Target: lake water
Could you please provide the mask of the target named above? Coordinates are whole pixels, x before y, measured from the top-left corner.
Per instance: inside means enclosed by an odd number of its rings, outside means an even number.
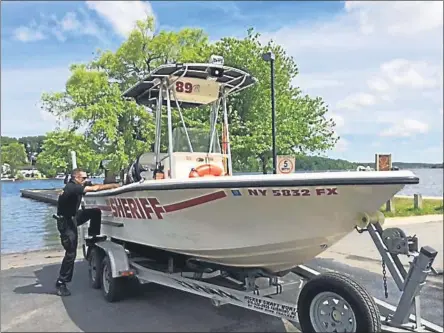
[[[1,181],[1,253],[6,253],[19,252],[49,248],[61,248],[58,234],[52,214],[55,213],[55,207],[50,205],[21,197],[20,189],[38,189],[59,188],[63,187],[63,180],[33,180],[31,181],[19,181],[13,182],[5,181]],[[420,184],[413,186],[408,186],[402,190],[399,194],[406,195],[411,195],[415,193],[420,193],[424,196],[443,196],[443,169],[416,169],[412,170],[420,179]],[[102,180],[94,180],[99,183]]]

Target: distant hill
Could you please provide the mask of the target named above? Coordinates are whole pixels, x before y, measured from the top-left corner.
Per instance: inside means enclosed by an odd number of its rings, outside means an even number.
[[[311,156],[301,156],[296,158],[296,170],[311,170],[315,171],[328,170],[356,170],[359,165],[366,167],[369,166],[372,168],[375,168],[375,162],[353,162],[345,160],[339,159],[333,159],[325,157]],[[435,168],[443,168],[443,164],[423,163],[392,162],[393,166],[402,169],[412,169]]]
[[[356,170],[359,164],[345,160],[339,159],[333,159],[324,157],[314,156],[297,156],[296,159],[296,170],[308,170],[312,171],[335,170]]]
[[[391,164],[395,167],[399,167],[401,169],[414,169],[435,168],[443,168],[443,164],[425,163],[420,163],[412,162],[414,163],[402,162],[394,162]],[[373,168],[375,168],[375,164],[376,163],[373,162],[369,163],[357,163],[360,165],[369,166]]]

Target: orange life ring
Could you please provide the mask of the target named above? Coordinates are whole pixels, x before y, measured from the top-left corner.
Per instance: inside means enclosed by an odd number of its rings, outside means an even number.
[[[155,179],[157,180],[160,179],[165,179],[165,176],[163,172],[159,171],[156,173]]]
[[[194,168],[190,171],[189,176],[189,178],[201,177],[210,176],[220,176],[223,174],[223,170],[218,166],[213,164],[203,164],[194,169]]]

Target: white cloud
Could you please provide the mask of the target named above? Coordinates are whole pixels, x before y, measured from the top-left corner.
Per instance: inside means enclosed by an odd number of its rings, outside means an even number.
[[[1,131],[3,136],[13,136],[17,137],[31,135],[40,135],[56,128],[56,121],[50,114],[42,112],[39,106],[40,99],[43,92],[48,92],[63,91],[65,83],[70,74],[68,66],[58,68],[39,68],[22,70],[20,69],[2,69],[1,74]],[[24,86],[22,78],[26,74],[26,83]]]
[[[20,41],[25,42],[37,41],[49,38],[51,36],[62,42],[66,41],[69,36],[92,36],[102,40],[105,32],[97,26],[84,12],[67,12],[60,20],[55,14],[50,15],[40,14],[40,21],[38,25],[34,20],[27,26],[20,26],[14,30],[14,38]],[[79,19],[79,13],[81,17]]]
[[[39,41],[45,39],[46,37],[42,31],[33,29],[31,27],[21,26],[20,27],[14,30],[14,38],[17,40],[24,42],[28,42]]]
[[[440,81],[439,78],[441,73],[438,66],[432,66],[425,61],[415,62],[409,61],[405,59],[394,59],[381,65],[381,71],[388,81],[389,81],[394,85],[402,87],[407,87],[417,89],[434,88],[438,86]]]
[[[321,73],[319,74],[315,73],[309,74],[301,73],[292,81],[293,85],[302,87],[304,89],[319,89],[331,87],[337,87],[345,85],[341,80],[333,76],[329,77],[325,77],[325,74]]]
[[[360,143],[360,152],[349,150],[344,153],[350,160],[367,150],[366,155],[373,154],[372,140],[367,137],[381,134],[395,141],[397,136],[422,135],[423,142],[432,142],[437,135],[442,137],[442,116],[435,111],[443,109],[443,43],[443,3],[434,1],[400,2],[394,1],[378,2],[374,1],[352,2],[346,1],[342,12],[335,16],[328,17],[324,15],[315,21],[308,21],[286,26],[275,31],[262,31],[261,41],[266,42],[270,39],[283,46],[287,53],[295,59],[301,74],[294,79],[293,84],[301,88],[303,92],[315,96],[321,96],[329,107],[329,113],[339,119],[337,131],[344,135],[362,139]],[[411,154],[415,150],[414,145],[410,147]]]
[[[91,36],[103,41],[107,41],[109,34],[108,29],[102,28],[90,16],[87,10],[80,8],[76,11],[70,11],[60,18],[53,14],[52,15],[40,14],[40,21],[38,25],[34,20],[31,24],[17,27],[13,34],[15,39],[25,42],[37,41],[53,37],[62,42],[66,41],[68,37],[81,36]],[[86,5],[89,10],[93,11],[111,25],[115,33],[126,38],[134,27],[137,20],[145,19],[148,16],[154,16],[150,2],[134,1],[87,1]]]
[[[361,32],[370,33],[384,32],[394,36],[416,35],[442,27],[443,23],[443,3],[439,1],[390,1],[383,4],[382,6],[380,1],[346,1],[345,8],[350,14],[355,14],[358,21]],[[377,22],[373,19],[377,17]],[[392,15],[396,13],[396,16]]]
[[[347,151],[349,146],[349,141],[341,137],[338,141],[334,149],[335,152],[341,153]]]
[[[144,19],[148,16],[154,16],[154,14],[150,2],[132,1],[87,1],[86,4],[88,8],[96,12],[111,24],[115,32],[123,37],[127,37],[131,31],[135,26],[135,21]]]
[[[334,113],[330,113],[330,117],[332,118],[336,125],[336,128],[339,129],[343,127],[345,123],[344,117],[340,115]]]
[[[391,126],[391,127],[384,130],[380,134],[380,136],[391,137],[408,137],[413,136],[417,134],[423,134],[427,133],[429,129],[428,125],[420,121],[413,119],[401,119],[396,123]]]
[[[368,80],[367,81],[368,87],[372,90],[379,92],[385,92],[389,90],[390,89],[390,85],[387,82],[387,81],[382,78],[377,77],[373,77]]]
[[[362,107],[367,107],[375,104],[376,100],[375,96],[367,93],[356,93],[351,95],[350,95],[345,98],[337,103],[336,106],[339,109],[345,109],[354,110],[358,109]]]

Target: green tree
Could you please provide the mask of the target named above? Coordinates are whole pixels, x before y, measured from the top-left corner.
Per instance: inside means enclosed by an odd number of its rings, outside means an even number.
[[[65,91],[42,95],[42,108],[59,118],[70,121],[70,130],[85,129],[85,137],[96,152],[105,158],[111,160],[110,169],[116,171],[125,166],[139,154],[150,149],[154,136],[154,115],[132,101],[124,101],[121,97],[122,92],[145,76],[156,67],[165,63],[182,62],[206,62],[211,54],[223,55],[227,65],[245,69],[259,79],[258,85],[230,98],[229,122],[234,166],[238,169],[260,168],[265,173],[269,167],[271,154],[271,128],[269,64],[261,59],[263,53],[271,50],[276,54],[275,69],[276,104],[277,114],[277,145],[279,154],[304,154],[324,151],[334,146],[336,139],[333,132],[334,122],[326,117],[327,108],[321,99],[302,95],[299,89],[291,86],[291,82],[298,73],[297,67],[292,58],[287,56],[281,47],[272,43],[261,45],[259,35],[250,30],[244,39],[225,38],[211,45],[206,34],[200,29],[185,28],[177,32],[161,31],[153,34],[153,22],[151,18],[138,22],[136,27],[116,51],[98,51],[96,58],[87,64],[71,66],[71,76],[67,82]],[[208,106],[184,112],[185,122],[188,128],[208,128]],[[180,123],[177,110],[173,115],[174,127]],[[162,136],[166,138],[166,121],[163,121]],[[163,140],[162,148],[166,149],[166,140]]]
[[[271,50],[275,55],[275,80],[277,144],[278,154],[304,155],[308,153],[321,152],[333,147],[337,140],[334,136],[333,128],[335,124],[332,119],[327,119],[325,116],[328,109],[320,97],[313,98],[300,92],[299,88],[292,87],[292,81],[299,72],[293,59],[286,54],[282,47],[271,42],[266,45],[262,45],[259,40],[260,35],[250,29],[245,39],[224,38],[214,44],[213,52],[224,57],[226,65],[244,69],[250,73],[258,79],[258,84],[231,98],[229,102],[232,106],[230,112],[230,128],[234,166],[240,167],[259,165],[264,174],[270,166],[272,154],[271,104],[270,89],[271,85],[270,76],[270,65],[262,59],[262,54]],[[252,156],[258,159],[260,163],[252,163]]]
[[[96,153],[96,152],[92,147],[92,143],[84,135],[69,131],[55,131],[47,134],[45,141],[43,142],[42,151],[38,156],[36,165],[37,169],[48,177],[52,177],[61,172],[70,171],[72,168],[71,153],[72,149],[76,151],[76,155],[77,165],[85,169],[87,172],[94,173],[98,171],[101,155]]]
[[[124,43],[115,52],[109,51],[103,52],[99,50],[97,57],[87,65],[71,65],[71,76],[67,82],[65,91],[52,94],[42,94],[42,108],[62,120],[70,120],[70,129],[85,128],[85,137],[91,141],[93,147],[105,158],[111,160],[109,167],[111,171],[117,171],[125,166],[139,154],[150,149],[154,139],[154,132],[155,128],[153,115],[144,108],[131,101],[124,101],[121,97],[122,92],[144,77],[155,67],[166,62],[177,61],[199,61],[204,59],[205,52],[209,53],[208,39],[200,29],[184,29],[178,32],[168,32],[162,31],[157,34],[152,35],[153,25],[149,17],[146,21],[140,21]],[[177,124],[179,118],[176,113],[174,120]]]
[[[14,142],[2,147],[1,154],[1,162],[9,164],[10,168],[10,172],[12,176],[15,176],[19,168],[27,164],[27,157],[25,149],[23,145],[17,142]]]
[[[2,147],[7,145],[13,142],[18,142],[18,139],[16,138],[9,137],[5,136],[1,136],[1,141],[0,143]]]
[[[24,145],[27,154],[33,153],[37,153],[37,154],[41,152],[42,145],[45,138],[44,134],[39,136],[28,136],[19,138],[18,141]]]

